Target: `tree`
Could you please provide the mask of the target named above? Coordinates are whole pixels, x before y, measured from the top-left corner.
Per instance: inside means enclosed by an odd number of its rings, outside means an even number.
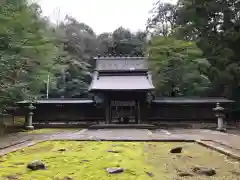
[[[200,49],[198,49],[195,43],[178,40],[172,37],[163,37],[157,36],[152,38],[149,45],[149,50],[148,48],[150,62],[153,75],[153,80],[156,87],[156,91],[157,95],[166,96],[171,96],[173,90],[178,89],[180,95],[202,95],[208,90],[210,83],[209,79],[204,75],[207,71],[209,66],[208,60],[202,58],[202,53]]]
[[[57,86],[53,89],[51,94],[58,97],[62,96],[67,97],[72,97],[79,96],[86,91],[91,80],[90,74],[92,57],[97,55],[97,45],[98,45],[96,36],[93,30],[88,25],[79,22],[72,17],[66,16],[65,21],[61,22],[59,26],[55,29],[56,37],[57,42],[58,40],[58,45],[61,50],[58,59],[58,63],[62,65],[62,72],[56,75],[58,79]]]
[[[239,81],[240,73],[239,58],[240,56],[238,48],[237,48],[240,42],[239,30],[240,16],[239,18],[240,6],[240,2],[231,0],[229,1],[224,0],[224,1],[211,0],[207,1],[200,0],[196,1],[184,0],[180,0],[178,4],[177,17],[177,23],[180,28],[182,33],[181,36],[185,38],[197,40],[198,47],[203,51],[203,55],[208,59],[211,65],[208,76],[212,84],[212,94],[222,96],[233,97],[235,89],[238,89],[240,83]]]
[[[122,27],[118,27],[113,33],[105,33],[101,34],[98,36],[99,44],[99,53],[105,55],[109,55],[109,54],[118,56],[123,55],[128,56],[126,55],[137,56],[143,56],[145,51],[146,39],[146,33],[144,32],[138,31],[140,32],[133,33],[129,30]]]
[[[151,10],[151,14],[152,16],[148,19],[147,24],[147,28],[146,26],[147,31],[153,35],[156,35],[167,36],[172,33],[172,32],[176,26],[176,9],[177,11],[176,5],[169,3],[164,3],[161,1],[157,1],[154,5],[153,9]]]
[[[224,1],[211,0],[207,1],[201,0],[194,1],[190,0],[179,0],[177,4],[173,5],[159,1],[154,5],[153,12],[153,16],[149,19],[148,26],[149,31],[156,35],[167,36],[173,36],[177,39],[185,41],[189,41],[196,42],[197,47],[201,50],[205,59],[207,59],[210,65],[208,73],[205,73],[211,83],[210,88],[211,90],[208,95],[213,96],[224,96],[230,98],[238,98],[239,81],[240,73],[239,59],[240,55],[238,47],[240,41],[239,30],[240,19],[239,15],[240,9],[240,2],[232,0],[222,0]]]
[[[99,35],[98,34],[97,39],[99,44],[98,45],[98,50],[97,48],[98,54],[104,55],[108,55],[114,52],[112,51],[114,44],[112,34],[113,33],[103,33]]]
[[[33,98],[39,96],[39,91],[43,88],[45,83],[44,81],[51,68],[54,64],[54,60],[56,56],[57,49],[51,41],[47,34],[46,22],[40,17],[41,11],[40,7],[34,4],[28,5],[25,0],[21,0],[17,1],[4,1],[4,5],[0,6],[0,54],[0,68],[1,72],[0,79],[0,87],[1,105],[11,103],[21,99]]]

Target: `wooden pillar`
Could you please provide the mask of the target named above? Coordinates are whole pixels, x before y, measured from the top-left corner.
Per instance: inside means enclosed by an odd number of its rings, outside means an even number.
[[[135,106],[133,107],[135,111],[134,113],[135,117],[135,118],[134,121],[135,119],[135,124],[139,123],[138,122],[139,117],[138,106],[138,102],[136,99],[135,104]]]
[[[147,117],[148,119],[147,114],[147,106],[146,102],[142,101],[141,101],[140,105],[140,109],[141,123],[145,123],[144,124],[148,121]]]
[[[110,103],[111,102],[107,101],[106,106],[105,110],[106,109],[105,115],[106,119],[106,124],[109,124],[110,122]]]
[[[141,108],[140,101],[137,101],[137,114],[138,112],[137,119],[137,124],[141,124]]]
[[[109,123],[113,124],[112,123],[112,109],[111,102],[109,102]]]

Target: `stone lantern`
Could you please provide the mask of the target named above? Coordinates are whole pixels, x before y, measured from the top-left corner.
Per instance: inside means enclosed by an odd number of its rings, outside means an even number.
[[[33,127],[32,122],[33,110],[37,108],[31,104],[33,103],[30,103],[28,107],[27,106],[28,110],[28,114],[26,126],[26,129],[31,130],[32,130],[34,129],[34,125]]]
[[[225,132],[226,130],[224,127],[224,121],[225,115],[224,113],[225,109],[219,105],[221,104],[219,103],[217,103],[215,108],[212,110],[215,112],[215,116],[217,117],[218,122],[217,126],[217,130],[220,131]]]

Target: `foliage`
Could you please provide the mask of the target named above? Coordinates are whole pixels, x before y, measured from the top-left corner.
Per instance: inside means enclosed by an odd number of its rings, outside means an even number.
[[[152,69],[153,77],[155,83],[157,94],[163,96],[171,96],[172,91],[177,88],[180,94],[185,95],[201,95],[209,87],[210,83],[207,77],[203,74],[207,72],[207,70],[209,65],[207,60],[202,58],[202,52],[197,48],[195,43],[178,40],[172,37],[161,37],[157,36],[152,38],[149,47],[149,57]]]
[[[55,28],[55,35],[60,51],[57,62],[63,67],[60,73],[55,75],[58,80],[56,85],[51,94],[59,97],[61,96],[68,97],[72,97],[81,95],[87,89],[90,82],[90,74],[89,72],[91,67],[90,62],[91,58],[95,55],[96,57],[96,51],[97,41],[96,36],[91,28],[85,24],[77,22],[74,18],[67,16],[66,17],[65,21],[61,23],[58,27]]]
[[[148,19],[147,24],[147,28],[146,26],[147,31],[153,35],[166,36],[170,35],[175,27],[176,25],[176,6],[170,3],[164,3],[161,1],[157,1],[152,10],[150,11],[152,16]]]
[[[0,67],[1,71],[0,80],[1,84],[0,89],[1,102],[0,103],[3,107],[3,103],[9,103],[24,98],[33,98],[39,95],[40,89],[44,86],[44,82],[47,73],[54,64],[54,59],[58,50],[51,41],[47,34],[46,23],[40,16],[40,8],[34,4],[28,6],[26,1],[22,0],[18,1],[5,1],[0,8]]]
[[[145,51],[146,39],[146,33],[141,31],[136,32],[138,33],[133,33],[129,30],[122,27],[118,27],[113,33],[104,33],[99,35],[98,37],[100,44],[100,45],[102,52],[100,51],[99,50],[100,54],[109,55],[109,54],[117,56],[124,55],[139,56],[143,56]]]
[[[0,105],[5,106],[22,99],[33,99],[41,97],[46,97],[48,87],[49,97],[79,97],[86,92],[91,80],[90,72],[94,64],[92,58],[98,54],[102,55],[107,54],[142,55],[144,51],[145,37],[145,32],[140,32],[133,34],[128,30],[121,27],[108,35],[107,33],[97,36],[92,28],[86,24],[78,21],[70,16],[66,16],[65,20],[56,25],[52,23],[46,18],[42,16],[40,7],[36,4],[29,4],[26,0],[12,1],[4,1],[4,5],[0,7],[0,67],[1,71],[0,80]]]
[[[32,99],[46,96],[47,83],[49,78],[49,97],[81,97],[86,92],[91,80],[91,72],[94,65],[93,57],[99,55],[145,55],[149,53],[152,66],[154,80],[157,94],[162,95],[171,95],[173,89],[178,89],[181,95],[193,95],[224,96],[239,99],[240,70],[239,59],[240,55],[238,50],[239,40],[239,2],[235,1],[199,0],[195,1],[185,0],[179,0],[177,4],[165,3],[159,0],[153,5],[152,14],[147,23],[146,31],[141,31],[134,33],[127,29],[120,27],[113,32],[96,35],[93,29],[85,23],[77,21],[74,17],[68,16],[58,24],[51,23],[46,17],[42,17],[41,9],[37,4],[29,3],[25,0],[14,1],[6,0],[0,5],[0,109],[7,105],[22,99]],[[150,37],[150,44],[146,41]]]
[[[194,1],[190,0],[180,0],[175,4],[164,3],[160,0],[154,5],[151,17],[148,22],[148,27],[154,35],[158,35],[167,37],[169,36],[173,36],[177,39],[183,40],[187,42],[190,41],[194,41],[199,49],[201,49],[203,58],[207,60],[210,65],[207,73],[204,73],[208,78],[210,82],[210,91],[208,91],[207,95],[212,96],[224,96],[230,98],[239,99],[238,91],[239,87],[239,78],[240,74],[239,58],[240,54],[238,49],[239,39],[239,17],[240,5],[238,1],[223,1],[211,0],[207,1],[201,0]]]
[[[213,0],[207,1],[198,1],[180,0],[178,4],[177,18],[177,23],[181,28],[180,35],[183,37],[194,38],[197,42],[198,47],[203,51],[203,55],[208,59],[211,65],[208,76],[212,83],[212,89],[214,94],[226,96],[233,97],[234,89],[237,89],[239,85],[239,54],[238,46],[239,42],[239,21],[240,3],[236,1],[219,1]],[[181,34],[182,31],[185,34]]]

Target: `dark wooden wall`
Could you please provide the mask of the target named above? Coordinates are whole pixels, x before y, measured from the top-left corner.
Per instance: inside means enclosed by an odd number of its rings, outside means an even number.
[[[193,120],[215,120],[216,118],[212,109],[216,106],[212,104],[152,104],[148,109],[148,116],[150,120],[177,120],[175,121],[182,120],[186,120],[184,121]]]
[[[95,121],[99,121],[104,120],[105,114],[104,115],[105,112],[103,108],[101,108],[97,107],[92,104],[40,104],[36,105],[36,110],[34,111],[33,120],[35,122],[49,122],[47,121],[56,122],[72,122]]]
[[[93,104],[37,104],[34,111],[33,122],[49,122],[47,121],[55,122],[69,122],[73,121],[78,122],[92,122],[105,121],[105,111],[104,107],[97,107]],[[145,108],[144,113],[144,117],[143,122],[162,121],[170,121],[174,122],[185,121],[208,122],[216,122],[216,118],[213,111],[215,104],[171,104],[162,104],[154,103],[149,106]],[[227,117],[232,117],[228,114],[227,112]],[[224,107],[228,107],[226,104]]]

